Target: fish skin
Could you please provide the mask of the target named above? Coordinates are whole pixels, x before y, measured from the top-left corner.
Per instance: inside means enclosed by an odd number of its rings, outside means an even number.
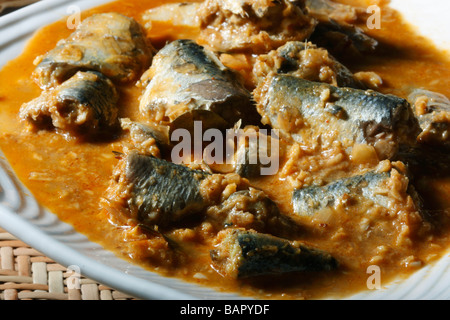
[[[76,136],[88,136],[97,132],[105,128],[114,128],[118,123],[118,108],[117,104],[119,96],[113,83],[107,78],[99,72],[78,72],[72,77],[57,87],[53,90],[45,91],[37,98],[29,102],[22,105],[19,114],[21,119],[28,122],[34,127],[38,129],[49,127],[53,127],[72,134]]]
[[[249,230],[235,229],[231,228],[223,231],[219,236],[219,240],[214,249],[209,252],[214,266],[219,272],[225,276],[241,279],[260,276],[277,275],[293,272],[330,271],[337,269],[339,265],[338,261],[328,253],[298,242],[285,239],[266,234]]]
[[[436,148],[436,145],[430,144],[425,144],[421,143],[411,147],[401,148],[393,160],[402,162],[406,164],[410,173],[410,177],[417,183],[424,177],[436,177],[441,178],[450,176],[450,155],[446,148]]]
[[[352,62],[353,59],[366,55],[374,54],[379,47],[378,41],[374,38],[366,34],[361,28],[355,24],[367,21],[369,15],[363,7],[349,5],[338,3],[328,0],[306,0],[305,4],[311,16],[317,20],[317,25],[314,31],[308,39],[310,41],[321,47],[325,48],[340,61],[347,61]]]
[[[133,121],[128,118],[121,118],[120,121],[121,127],[124,132],[128,132],[131,148],[137,150],[141,153],[155,156],[156,157],[161,158],[163,154],[167,154],[170,150],[170,145],[168,137],[168,133],[166,128],[153,126],[149,124],[145,124],[137,121]]]
[[[235,164],[235,172],[242,177],[250,179],[250,178],[259,177],[261,174],[261,163],[250,163],[250,159],[252,156],[252,154],[258,152],[252,152],[251,148],[247,146],[243,145],[244,146],[240,146],[236,152],[236,158],[244,160]]]
[[[421,128],[421,133],[418,135],[417,140],[420,144],[428,144],[436,146],[441,146],[446,148],[450,148],[450,100],[445,95],[427,90],[421,89],[415,89],[409,94],[408,99],[413,107],[412,108]]]
[[[243,53],[257,54],[266,53],[292,40],[304,41],[312,33],[316,25],[315,19],[308,14],[304,7],[304,0],[279,0],[275,1],[267,0],[207,0],[202,2],[197,15],[200,22],[200,33],[197,41],[201,44],[209,47],[216,52]]]
[[[85,19],[69,37],[60,41],[54,48],[36,60],[37,65],[32,76],[42,89],[52,88],[62,83],[78,71],[83,70],[91,70],[101,72],[116,83],[125,83],[137,80],[143,71],[150,65],[154,49],[147,39],[142,27],[133,19],[118,13],[104,13],[93,15]]]
[[[225,122],[229,128],[242,118],[244,123],[249,122],[253,123],[259,120],[259,116],[252,101],[251,93],[237,80],[234,73],[220,62],[214,53],[190,40],[182,39],[169,43],[155,55],[152,66],[141,78],[141,83],[145,88],[141,98],[140,107],[141,114],[148,119],[156,122],[171,123],[176,121],[180,117],[189,114],[193,121],[204,116],[204,112],[211,113],[211,117],[218,117],[219,119],[207,125],[213,127],[216,123],[220,126]]]
[[[308,40],[320,47],[326,48],[332,55],[340,61],[351,62],[352,60],[361,58],[361,56],[374,54],[380,46],[378,41],[374,38],[369,36],[360,28],[348,23],[340,23],[334,20],[330,19],[327,21],[319,21],[314,31]]]
[[[368,173],[348,178],[340,179],[323,186],[313,186],[294,190],[292,198],[294,213],[303,216],[312,216],[322,209],[329,207],[333,207],[344,195],[361,196],[379,205],[386,207],[388,206],[388,202],[386,198],[375,194],[374,190],[382,186],[383,183],[390,178],[390,174],[387,172],[378,173],[374,172],[368,172]]]
[[[179,26],[187,28],[199,28],[199,22],[197,18],[197,12],[199,7],[202,3],[192,2],[193,3],[185,2],[181,2],[179,3],[171,3],[163,4],[145,11],[142,16],[144,23],[145,28],[151,30],[153,21],[160,22],[169,23],[175,26]]]
[[[287,237],[300,234],[303,232],[302,228],[287,216],[281,213],[276,203],[262,191],[251,187],[245,190],[239,190],[233,193],[226,199],[214,206],[208,208],[207,213],[208,217],[218,225],[218,230],[230,227],[239,228],[272,234],[281,237]],[[251,215],[251,219],[246,218],[242,219],[243,216],[247,217]]]
[[[271,147],[274,141],[275,143],[274,137],[262,132],[257,128],[250,126],[242,129],[241,136],[238,134],[237,144],[234,156],[234,172],[240,175],[241,177],[249,179],[262,176],[263,168],[268,168],[267,159],[262,159],[262,157],[276,156],[279,157],[279,154],[273,155],[271,154],[277,152],[276,148]]]
[[[208,174],[202,171],[194,170],[182,165],[178,165],[161,159],[150,156],[141,155],[136,152],[131,152],[127,155],[125,164],[124,175],[125,183],[131,187],[131,194],[128,203],[132,212],[132,216],[136,216],[138,221],[149,226],[157,225],[163,227],[180,221],[197,213],[201,213],[208,206],[208,202],[204,200],[200,193],[200,183]]]
[[[362,90],[350,88],[339,88],[323,83],[314,82],[287,75],[274,75],[273,77],[269,77],[255,89],[254,94],[258,112],[261,114],[264,124],[269,124],[286,136],[299,143],[307,143],[312,138],[321,138],[323,144],[327,137],[332,137],[330,143],[336,140],[340,141],[344,147],[350,147],[357,143],[364,143],[374,146],[381,160],[391,158],[397,151],[400,144],[413,144],[420,129],[408,102],[404,99],[391,95],[386,95],[370,90]]]
[[[230,225],[267,232],[271,232],[282,235],[296,233],[301,229],[288,218],[281,213],[276,203],[269,198],[263,191],[251,187],[246,179],[229,181],[235,189],[226,199],[222,199],[221,193],[216,197],[217,190],[227,187],[228,183],[222,180],[227,176],[193,169],[183,165],[179,165],[147,154],[143,154],[135,150],[130,150],[119,162],[114,171],[112,183],[105,197],[105,205],[115,209],[107,211],[120,215],[112,219],[123,220],[124,215],[149,228],[159,227],[164,228],[183,223],[189,219],[207,219],[218,231]],[[205,180],[207,186],[202,185]],[[218,183],[211,182],[210,178]]]
[[[392,198],[389,194],[380,193],[380,190],[385,190],[390,187],[389,181],[392,175],[392,171],[381,172],[371,171],[353,176],[335,180],[323,186],[311,186],[294,190],[292,196],[293,211],[296,215],[312,217],[324,209],[329,208],[333,209],[337,205],[344,202],[359,203],[368,201],[372,204],[391,210],[391,204],[397,200]],[[411,181],[410,173],[402,173],[397,171],[408,184],[405,197],[410,197],[414,204],[415,209],[421,214],[423,214],[422,210],[423,206],[422,200]]]

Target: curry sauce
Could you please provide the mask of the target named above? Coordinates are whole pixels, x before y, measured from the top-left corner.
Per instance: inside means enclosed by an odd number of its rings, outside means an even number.
[[[291,273],[282,276],[235,279],[223,275],[211,262],[211,250],[217,247],[217,229],[214,223],[221,214],[219,209],[211,209],[209,218],[203,221],[191,221],[187,224],[164,230],[164,237],[155,236],[154,231],[130,222],[125,215],[114,220],[102,204],[108,201],[107,189],[113,193],[118,189],[111,189],[111,181],[130,142],[129,137],[118,133],[102,139],[85,141],[50,130],[29,131],[26,123],[19,120],[19,111],[22,105],[31,101],[41,95],[41,90],[31,78],[37,57],[53,49],[59,40],[67,38],[73,31],[67,28],[66,21],[62,20],[44,27],[36,32],[21,55],[7,64],[0,72],[0,129],[0,147],[20,180],[25,184],[40,203],[77,230],[122,258],[168,277],[175,277],[227,292],[232,292],[263,299],[313,299],[327,297],[343,297],[367,289],[368,267],[372,265],[380,266],[382,285],[386,285],[395,278],[407,276],[446,255],[450,240],[449,207],[450,181],[444,173],[437,175],[424,170],[415,175],[414,184],[423,201],[427,219],[405,214],[412,207],[410,202],[395,203],[401,213],[390,217],[364,201],[359,208],[339,209],[346,214],[333,215],[325,209],[313,218],[293,215],[292,192],[316,184],[375,169],[382,173],[391,172],[389,182],[393,193],[398,192],[400,200],[405,196],[404,185],[408,168],[400,162],[377,158],[375,149],[364,144],[354,147],[350,156],[342,145],[332,143],[329,148],[321,150],[292,142],[282,137],[280,141],[280,169],[276,175],[248,178],[252,187],[262,190],[278,207],[280,211],[306,227],[294,238],[329,252],[343,267],[329,272]],[[383,9],[381,29],[368,30],[361,24],[366,33],[377,40],[379,44],[376,54],[365,55],[351,62],[341,61],[364,81],[364,72],[378,75],[382,83],[377,82],[377,91],[406,99],[411,88],[424,88],[450,97],[450,61],[426,39],[418,35],[400,16],[386,5]],[[155,0],[138,1],[120,0],[81,13],[83,19],[96,13],[117,12],[134,19],[146,28],[147,36],[157,52],[169,42],[179,39],[196,39],[200,37],[199,27],[185,28],[161,22],[149,25],[142,17],[145,11],[163,4],[177,1]],[[144,116],[138,111],[143,89],[134,82],[117,86],[120,118],[141,121]],[[221,62],[239,75],[249,91],[256,87],[251,70],[257,56],[240,52],[228,52],[220,56]],[[226,175],[227,185],[242,185],[241,178],[235,175]],[[211,189],[216,180],[207,178],[201,185],[201,193]],[[374,237],[367,236],[367,230],[373,230]],[[223,188],[222,193],[237,191]],[[360,216],[361,211],[367,212],[367,216]]]

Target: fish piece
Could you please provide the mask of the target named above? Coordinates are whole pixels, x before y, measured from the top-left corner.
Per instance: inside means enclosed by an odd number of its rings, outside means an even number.
[[[248,179],[263,176],[271,175],[275,174],[279,166],[280,157],[278,148],[279,144],[278,137],[271,135],[257,127],[253,126],[247,126],[242,129],[238,129],[236,134],[237,140],[237,144],[233,162],[234,162],[234,171],[241,176]]]
[[[294,190],[292,198],[294,213],[301,216],[313,216],[319,214],[325,210],[333,210],[343,204],[356,208],[359,206],[363,212],[368,207],[375,205],[391,211],[398,207],[395,203],[402,202],[407,203],[406,198],[410,197],[414,204],[414,210],[421,210],[422,204],[419,196],[416,192],[414,188],[409,182],[409,176],[393,168],[388,171],[371,171],[358,175],[346,178],[339,179],[323,186],[312,186]],[[397,181],[400,181],[402,185],[408,186],[404,195],[400,196],[393,196],[394,192],[390,193],[393,189],[391,186]]]
[[[261,276],[278,275],[293,272],[330,271],[337,269],[339,265],[337,260],[328,253],[296,241],[292,241],[266,234],[234,228],[229,228],[219,233],[216,239],[215,247],[210,253],[213,264],[217,271],[221,274],[228,277],[240,279]]]
[[[229,174],[212,174],[205,178],[201,183],[201,191],[203,198],[207,200],[210,204],[205,213],[205,218],[219,231],[226,227],[232,226],[246,229],[250,229],[273,234],[285,237],[299,234],[303,231],[299,225],[293,222],[290,218],[280,211],[277,204],[262,190],[252,187],[247,179],[241,177],[233,172]]]
[[[321,210],[334,206],[345,196],[349,195],[353,197],[357,197],[362,196],[375,203],[387,206],[387,198],[383,195],[377,195],[376,190],[381,187],[386,180],[390,177],[389,173],[380,173],[370,172],[366,174],[339,180],[322,187],[313,186],[302,189],[296,189],[293,194],[293,205],[295,213],[301,215],[312,216]]]
[[[302,225],[326,230],[331,233],[336,230],[351,243],[365,240],[377,246],[389,243],[394,243],[399,246],[410,246],[420,239],[428,237],[433,228],[429,212],[425,209],[424,202],[410,178],[409,170],[402,162],[381,161],[375,170],[368,170],[354,175],[341,178],[337,180],[325,182],[325,185],[316,185],[294,190],[292,197],[293,214],[297,215],[298,220]]]
[[[357,80],[349,69],[339,62],[324,48],[318,48],[315,44],[296,41],[291,41],[275,50],[274,50],[265,55],[261,55],[257,58],[253,68],[253,74],[258,84],[261,81],[269,74],[285,74],[299,77],[306,80],[328,83],[329,84],[340,87],[349,87],[362,89],[365,88],[361,82]]]
[[[248,230],[253,230],[268,233],[282,237],[286,237],[297,234],[302,231],[299,225],[298,225],[287,216],[281,213],[276,203],[272,200],[262,191],[252,187],[234,192],[227,198],[216,205],[210,206],[206,212],[207,217],[217,225],[216,229],[220,230],[226,227],[240,228]]]
[[[417,89],[412,91],[408,98],[412,106],[412,110],[418,119],[421,131],[417,138],[419,143],[443,146],[443,147],[450,148],[450,100],[445,95],[427,90]]]
[[[140,85],[145,87],[140,103],[140,112],[147,120],[158,123],[170,123],[173,130],[179,127],[187,129],[196,120],[202,121],[205,129],[212,127],[220,128],[225,125],[230,127],[240,120],[244,122],[257,122],[260,118],[251,100],[251,93],[242,86],[231,70],[225,67],[213,53],[191,40],[177,40],[168,44],[155,55],[152,66],[142,77]]]
[[[144,12],[142,16],[144,23],[144,27],[148,30],[152,30],[152,23],[167,23],[175,26],[190,27],[199,27],[199,22],[197,18],[197,12],[200,6],[200,3],[190,3],[182,2],[180,3],[169,3],[158,6],[154,8],[149,9]]]
[[[133,19],[118,13],[104,13],[93,15],[83,20],[74,32],[67,38],[60,41],[54,49],[39,57],[35,60],[36,68],[33,73],[34,78],[41,88],[46,89],[60,84],[79,71],[93,70],[101,72],[116,83],[124,83],[137,80],[143,71],[147,69],[150,64],[154,49],[147,39],[141,26]]]
[[[245,178],[252,178],[257,177],[261,175],[261,171],[262,165],[259,160],[257,143],[249,142],[249,145],[243,144],[238,148],[235,154],[235,163],[234,165],[236,173]]]
[[[441,178],[450,176],[450,155],[447,148],[436,148],[436,145],[428,144],[417,144],[416,146],[400,148],[394,160],[404,162],[408,167],[409,171],[411,174],[411,178],[415,183],[423,177],[437,177]]]
[[[42,129],[55,128],[67,133],[77,136],[88,136],[92,134],[98,133],[104,129],[115,127],[118,123],[118,102],[119,96],[114,85],[110,80],[100,73],[96,72],[78,72],[72,77],[57,87],[53,90],[44,91],[39,97],[21,106],[19,115],[22,120],[29,122],[34,129]]]
[[[362,56],[375,53],[379,45],[378,41],[374,38],[368,35],[360,28],[354,25],[346,23],[340,23],[334,20],[330,19],[327,21],[319,21],[314,31],[308,39],[310,41],[320,47],[325,48],[336,58],[340,61],[351,61]]]
[[[199,20],[197,17],[197,12],[201,4],[198,2],[181,2],[177,3],[168,3],[156,6],[145,11],[142,15],[143,26],[144,26],[151,41],[156,47],[161,47],[170,40],[181,39],[188,39],[196,37],[199,31]]]
[[[199,10],[198,14],[201,32],[198,40],[200,44],[205,45],[218,52],[247,52],[259,54],[268,52],[289,41],[303,41],[312,33],[316,24],[315,20],[305,12],[304,1],[292,1],[282,0],[278,1],[266,0],[205,0]]]
[[[144,225],[152,227],[156,225],[164,227],[202,213],[209,204],[202,196],[200,192],[200,182],[207,177],[208,173],[198,170],[193,170],[183,165],[179,165],[151,156],[141,155],[134,149],[122,159],[114,170],[113,180],[106,197],[112,205],[128,209],[128,216]]]
[[[305,5],[308,10],[310,15],[317,19],[319,21],[327,21],[331,20],[338,21],[342,23],[353,23],[368,17],[365,9],[361,7],[354,6],[343,4],[328,0],[306,0]]]
[[[131,142],[131,146],[127,148],[126,154],[131,149],[136,149],[142,154],[151,155],[157,157],[161,157],[161,151],[167,151],[169,145],[168,134],[166,130],[138,122],[130,120],[129,118],[121,118],[120,121],[122,130],[129,132]]]
[[[255,99],[264,124],[269,124],[274,128],[279,129],[281,134],[299,143],[315,147],[326,147],[338,140],[345,148],[350,148],[356,144],[367,144],[372,146],[376,149],[379,159],[390,159],[397,151],[401,144],[413,144],[420,129],[408,102],[404,99],[391,95],[386,95],[370,90],[362,90],[350,88],[340,88],[323,83],[314,82],[287,75],[276,75],[268,78],[258,86],[254,92]]]
[[[141,154],[135,150],[131,150],[119,163],[115,169],[112,182],[105,196],[106,204],[118,210],[108,210],[122,215],[124,208],[127,215],[139,223],[150,228],[157,226],[164,228],[185,221],[190,218],[196,219],[205,218],[216,223],[219,230],[226,225],[232,224],[247,228],[254,228],[264,230],[277,230],[281,232],[294,229],[293,225],[282,216],[275,203],[268,198],[262,191],[250,187],[247,181],[240,179],[237,175],[231,176],[211,173],[172,163],[152,156]]]
[[[369,16],[365,8],[338,3],[328,0],[306,0],[306,6],[310,15],[316,19],[317,23],[316,27],[308,40],[314,43],[318,46],[326,49],[335,57],[340,61],[351,61],[356,58],[360,58],[361,56],[374,53],[378,46],[378,41],[364,32],[360,27],[356,26],[356,22],[366,22]]]

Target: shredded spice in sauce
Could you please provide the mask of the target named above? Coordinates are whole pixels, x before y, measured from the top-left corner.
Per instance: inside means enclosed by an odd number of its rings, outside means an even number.
[[[87,21],[74,35],[64,19],[37,30],[23,52],[0,70],[0,147],[16,174],[41,204],[91,239],[122,258],[149,270],[220,290],[263,299],[310,299],[344,296],[368,289],[371,266],[379,267],[381,284],[405,277],[445,255],[450,241],[448,158],[447,131],[450,90],[450,64],[446,56],[404,22],[398,13],[382,3],[381,28],[368,30],[365,24],[367,1],[337,1],[330,7],[327,1],[272,2],[246,0],[229,8],[219,1],[189,2],[179,6],[173,0],[116,1],[82,12],[81,21]],[[265,141],[268,127],[278,129],[280,139],[264,146],[276,154],[280,169],[273,175],[258,175],[259,163],[229,164],[190,162],[192,154],[183,154],[183,165],[169,160],[173,146],[167,137],[178,129],[194,133],[193,120],[202,120],[204,135],[209,128],[241,130]],[[240,141],[236,154],[251,155],[251,142]],[[161,15],[160,6],[174,4],[163,12],[173,16]],[[113,20],[111,35],[103,30]],[[411,91],[417,94],[411,103]]]

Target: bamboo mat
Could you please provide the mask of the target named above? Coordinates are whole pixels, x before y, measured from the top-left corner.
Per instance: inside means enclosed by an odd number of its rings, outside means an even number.
[[[11,234],[0,228],[0,300],[135,300],[135,298],[110,288],[85,277],[74,270],[68,269],[42,254],[16,238]]]

